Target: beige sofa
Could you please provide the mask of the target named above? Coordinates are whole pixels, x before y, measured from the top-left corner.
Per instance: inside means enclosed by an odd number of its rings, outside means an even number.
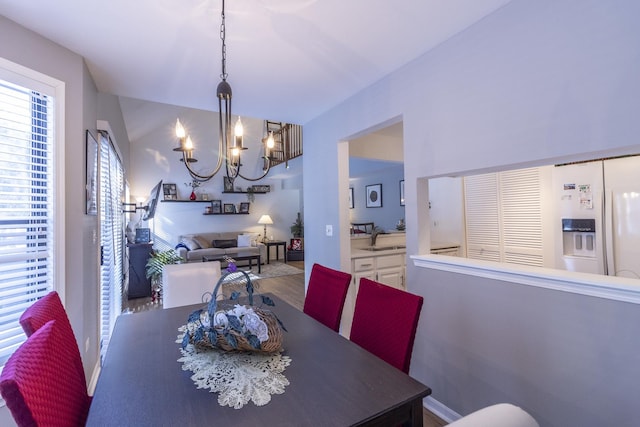
[[[254,233],[241,231],[231,231],[227,232],[206,232],[179,236],[178,243],[176,250],[180,256],[188,262],[202,262],[204,256],[217,257],[221,257],[225,255],[232,257],[237,256],[260,255],[260,261],[263,265],[266,262],[267,250],[264,244],[257,242],[258,233]]]

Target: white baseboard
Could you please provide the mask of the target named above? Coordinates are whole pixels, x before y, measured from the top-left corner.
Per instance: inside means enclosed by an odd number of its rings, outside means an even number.
[[[88,394],[92,396],[93,396],[94,392],[97,382],[101,369],[100,362],[100,358],[98,358],[98,360],[95,366],[94,367],[88,386]]]
[[[461,418],[461,415],[452,410],[443,404],[432,397],[429,396],[423,399],[423,405],[431,412],[440,418],[445,422],[450,423],[457,420]]]

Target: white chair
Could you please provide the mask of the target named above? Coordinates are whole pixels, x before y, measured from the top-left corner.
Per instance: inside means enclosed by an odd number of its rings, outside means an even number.
[[[213,261],[211,262],[199,262],[165,265],[163,268],[162,280],[163,284],[163,309],[194,304],[205,302],[202,295],[212,292],[221,276],[220,261]]]
[[[446,426],[450,427],[539,427],[539,424],[527,412],[520,408],[511,404],[501,403],[484,408],[474,412]]]

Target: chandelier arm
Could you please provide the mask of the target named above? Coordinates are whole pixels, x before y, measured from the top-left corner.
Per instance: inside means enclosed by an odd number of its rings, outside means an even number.
[[[216,168],[209,174],[203,175],[197,172],[191,168],[187,159],[187,152],[183,152],[183,157],[184,163],[191,177],[196,180],[203,182],[209,181],[211,179],[218,173],[221,168],[222,164],[222,158],[221,151],[219,151],[218,156]]]
[[[258,181],[262,179],[269,173],[271,165],[270,166],[270,161],[269,157],[265,156],[261,156],[269,163],[267,163],[267,167],[262,175],[256,178],[252,178],[246,177],[238,172],[238,176],[248,181]]]

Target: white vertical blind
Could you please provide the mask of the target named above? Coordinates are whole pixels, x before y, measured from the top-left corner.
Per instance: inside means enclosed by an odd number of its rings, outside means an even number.
[[[100,198],[101,242],[102,255],[101,260],[101,315],[100,319],[101,341],[101,355],[104,356],[116,318],[121,313],[122,305],[123,259],[124,236],[122,206],[122,197],[124,189],[124,175],[121,163],[106,132],[100,132],[100,160],[99,164],[100,176]]]
[[[0,79],[0,368],[4,365],[10,355],[26,339],[18,321],[20,316],[28,306],[54,288],[54,201],[54,123],[53,98]]]

